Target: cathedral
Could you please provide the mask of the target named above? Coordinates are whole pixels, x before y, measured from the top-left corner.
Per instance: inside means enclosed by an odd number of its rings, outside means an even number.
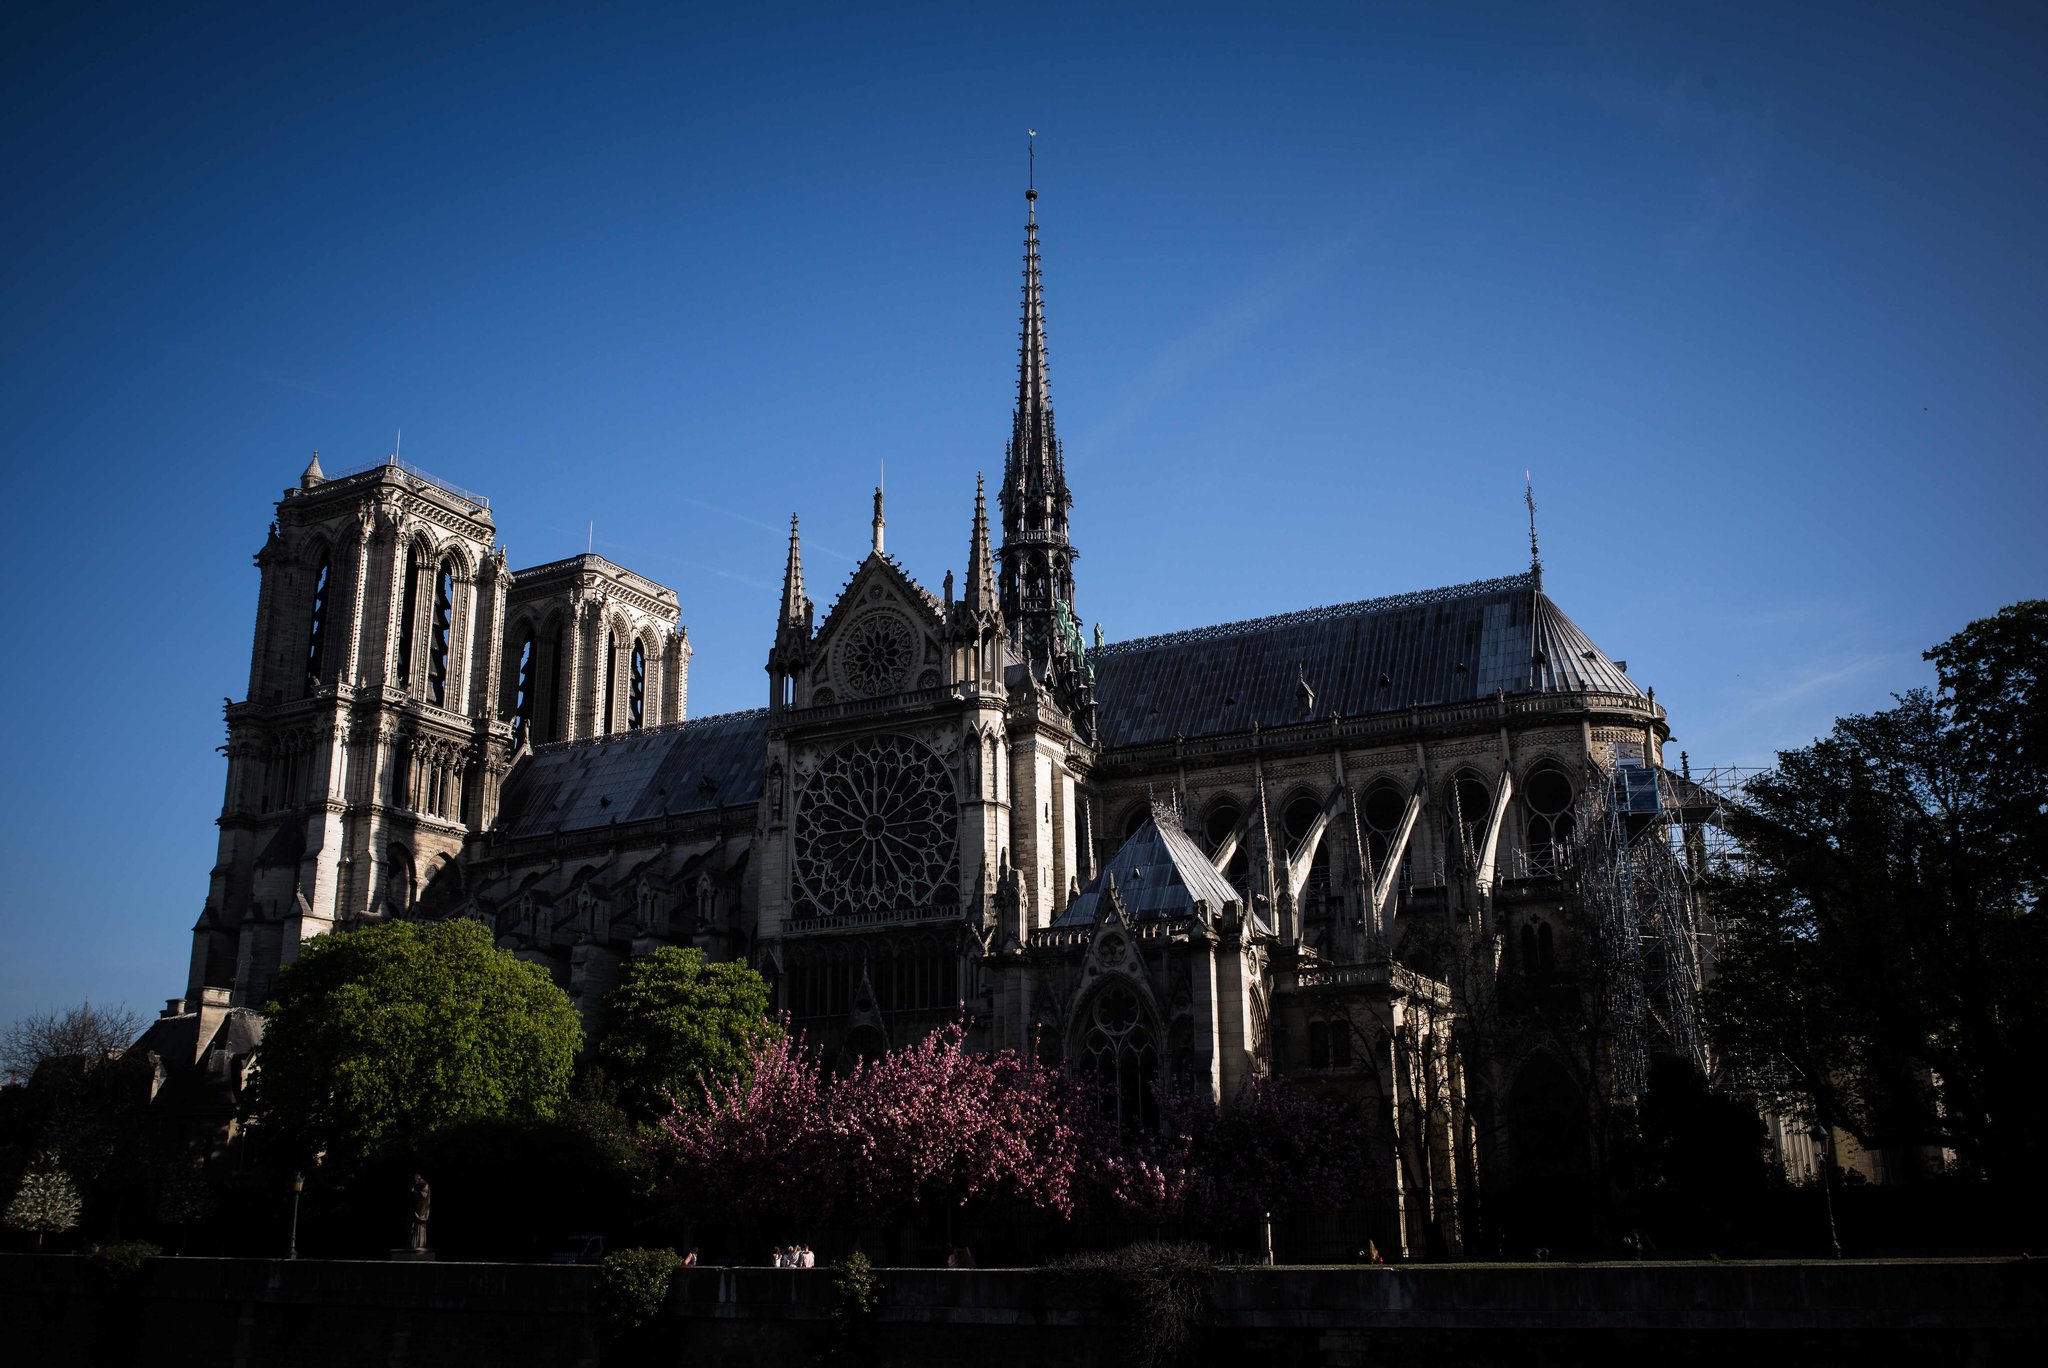
[[[965,1016],[978,1043],[1064,1061],[1100,1080],[1115,1107],[1139,1121],[1161,1085],[1203,1091],[1227,1106],[1249,1079],[1279,1075],[1355,1099],[1388,1135],[1378,1230],[1389,1249],[1452,1248],[1479,1170],[1532,1177],[1556,1147],[1511,1118],[1554,1110],[1569,1071],[1537,1050],[1479,1056],[1453,1045],[1492,982],[1541,983],[1568,973],[1588,795],[1624,771],[1660,782],[1666,713],[1546,595],[1534,547],[1520,573],[1116,642],[1084,627],[1084,605],[1115,602],[1118,585],[1081,582],[1071,486],[1051,402],[1035,189],[1027,193],[1016,405],[1000,482],[962,509],[966,564],[934,593],[887,553],[879,490],[868,556],[824,611],[810,594],[794,517],[773,622],[764,622],[765,706],[717,716],[688,716],[689,638],[675,591],[591,553],[519,570],[507,564],[487,500],[396,461],[329,475],[316,459],[284,494],[257,560],[260,584],[247,696],[227,704],[227,777],[217,860],[194,936],[186,1002],[202,1052],[221,1024],[257,1013],[308,937],[389,917],[472,917],[567,990],[592,1026],[628,959],[671,943],[754,965],[795,1027],[839,1061],[871,1056]]]

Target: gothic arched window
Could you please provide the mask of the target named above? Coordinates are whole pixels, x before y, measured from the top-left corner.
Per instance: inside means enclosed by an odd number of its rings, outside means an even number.
[[[1324,805],[1313,796],[1305,793],[1292,798],[1282,810],[1282,824],[1288,857],[1292,858],[1315,825]],[[1328,834],[1326,830],[1311,861],[1298,901],[1305,913],[1323,911],[1327,902],[1330,879]]]
[[[515,689],[512,713],[512,750],[515,755],[532,741],[536,706],[535,691],[537,680],[538,646],[534,631],[529,627],[525,632],[515,660]]]
[[[1398,788],[1390,781],[1382,780],[1369,787],[1361,805],[1365,836],[1372,877],[1377,879],[1390,854],[1406,810],[1406,801]]]
[[[1235,800],[1225,797],[1212,804],[1204,818],[1203,830],[1207,853],[1213,855],[1237,831],[1243,820],[1242,809]],[[1240,840],[1238,847],[1223,872],[1227,881],[1243,895],[1249,892],[1249,857],[1244,840]]]
[[[412,907],[416,890],[415,870],[411,854],[403,845],[393,843],[388,851],[386,904],[393,913],[404,913]]]
[[[646,656],[644,642],[636,638],[631,650],[627,713],[627,724],[629,729],[638,729],[643,725],[645,713],[646,669]]]
[[[1448,799],[1448,814],[1457,843],[1457,853],[1468,873],[1476,870],[1485,837],[1487,822],[1490,815],[1491,795],[1486,783],[1474,771],[1466,770],[1459,773],[1453,782]]]
[[[409,693],[413,687],[412,669],[417,621],[417,603],[421,566],[418,546],[412,546],[407,553],[402,594],[402,604],[398,643],[397,674],[396,684]]]
[[[1157,1047],[1142,1004],[1133,989],[1123,982],[1111,982],[1097,994],[1084,1018],[1080,1061],[1085,1072],[1102,1090],[1103,1103],[1120,1126],[1149,1129],[1157,1124],[1157,1110],[1152,1088],[1158,1073]]]
[[[616,636],[607,633],[601,677],[598,682],[598,692],[601,703],[600,714],[601,734],[610,734],[615,728],[616,712],[613,694],[616,678],[618,643]]]
[[[319,683],[323,672],[326,621],[331,585],[331,558],[323,552],[315,570],[312,589],[307,666],[307,691],[311,692]]]
[[[551,634],[548,651],[548,703],[544,715],[547,720],[544,740],[553,741],[562,739],[567,733],[566,711],[567,703],[563,689],[564,662],[567,655],[567,631],[565,623],[557,622]]]
[[[1573,809],[1575,795],[1571,782],[1562,770],[1553,764],[1544,764],[1529,776],[1525,790],[1525,802],[1529,812],[1527,831],[1527,853],[1533,872],[1552,876],[1573,864],[1575,824]]]
[[[454,602],[454,568],[452,559],[443,559],[435,574],[434,611],[428,670],[428,700],[436,706],[444,706],[447,699]]]

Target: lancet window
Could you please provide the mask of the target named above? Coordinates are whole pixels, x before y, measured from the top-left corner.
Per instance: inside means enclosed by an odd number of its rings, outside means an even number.
[[[1204,818],[1203,829],[1207,853],[1213,855],[1242,823],[1243,811],[1234,799],[1224,798],[1211,805]],[[1238,847],[1224,870],[1224,877],[1242,895],[1248,895],[1250,866],[1246,840],[1240,839]]]
[[[535,692],[538,672],[538,644],[534,631],[530,627],[525,630],[515,661],[515,688],[512,714],[512,751],[515,755],[532,742],[536,708]]]
[[[1466,770],[1459,773],[1452,785],[1448,800],[1448,814],[1456,840],[1456,855],[1468,874],[1476,871],[1483,847],[1491,805],[1491,792],[1483,780],[1474,771]]]
[[[310,613],[306,684],[308,693],[317,686],[323,675],[326,626],[332,575],[331,557],[323,552],[315,570],[312,588],[312,601]]]
[[[1369,787],[1361,805],[1361,814],[1370,867],[1369,876],[1377,879],[1389,858],[1405,812],[1407,800],[1393,782],[1382,780]]]
[[[630,658],[627,709],[627,724],[629,729],[638,729],[643,726],[645,714],[646,673],[646,657],[644,641],[636,638],[633,643]]]
[[[393,843],[388,850],[386,900],[388,909],[395,913],[403,913],[411,908],[416,890],[415,871],[411,853],[402,845]]]
[[[1085,1015],[1079,1063],[1100,1088],[1104,1102],[1119,1125],[1148,1129],[1157,1125],[1157,1110],[1152,1088],[1158,1073],[1158,1047],[1141,1000],[1129,985],[1112,981],[1097,994]]]
[[[598,691],[600,702],[600,734],[611,734],[615,729],[616,714],[614,692],[618,651],[618,643],[615,636],[607,634],[601,676],[598,682]]]
[[[428,700],[436,706],[445,706],[447,698],[454,606],[454,568],[452,560],[442,560],[435,577],[434,609],[428,673]]]
[[[547,724],[544,740],[553,741],[562,739],[567,733],[567,701],[563,689],[564,663],[567,656],[568,636],[566,624],[558,622],[552,632],[549,646]]]
[[[1326,910],[1330,885],[1330,839],[1326,830],[1312,859],[1299,896],[1299,903],[1306,914],[1318,915]],[[1289,801],[1282,813],[1282,825],[1290,858],[1312,830],[1322,810],[1322,803],[1310,794],[1300,794]]]
[[[397,683],[409,692],[413,689],[414,642],[417,626],[418,591],[421,572],[419,552],[416,546],[408,549],[403,583],[401,617],[399,629]]]
[[[1540,875],[1554,875],[1573,866],[1575,853],[1575,794],[1570,780],[1559,767],[1546,763],[1529,776],[1525,790],[1525,801],[1528,811],[1526,852],[1532,871]]]

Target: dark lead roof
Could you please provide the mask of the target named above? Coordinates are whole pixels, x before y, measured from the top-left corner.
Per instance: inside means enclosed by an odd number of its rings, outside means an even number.
[[[1534,576],[1525,574],[1104,645],[1093,652],[1100,739],[1107,748],[1282,726],[1333,716],[1351,717],[1406,708],[1485,699],[1496,693],[1604,691],[1641,697],[1640,691],[1540,589]]]
[[[1090,925],[1096,918],[1105,881],[1113,882],[1126,918],[1134,922],[1152,918],[1193,916],[1196,902],[1206,902],[1212,914],[1220,914],[1227,904],[1242,902],[1241,896],[1215,868],[1187,832],[1172,818],[1161,822],[1157,810],[1105,863],[1102,874],[1057,917],[1055,926]]]
[[[675,726],[625,732],[589,740],[540,747],[516,765],[506,783],[497,830],[510,839],[589,829],[757,801],[760,792],[768,713],[761,709],[699,718]]]

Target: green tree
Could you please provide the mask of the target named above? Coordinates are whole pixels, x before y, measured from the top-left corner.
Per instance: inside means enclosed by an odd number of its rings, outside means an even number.
[[[1943,1145],[1976,1173],[2023,1181],[2038,1173],[2044,1145],[2044,1099],[2034,1075],[2048,1035],[2040,984],[2048,966],[2048,930],[2042,922],[2043,691],[2048,655],[2048,604],[2029,601],[1977,622],[1927,654],[1937,662],[1942,687],[1903,694],[1891,710],[1838,720],[1828,737],[1780,755],[1777,769],[1754,780],[1730,822],[1742,850],[1719,897],[1720,949],[1708,1016],[1724,1061],[1740,1084],[1779,1109],[1845,1129],[1867,1145]]]
[[[769,986],[760,974],[742,962],[709,962],[697,948],[663,947],[628,963],[620,983],[606,999],[607,1025],[597,1047],[597,1059],[629,1114],[645,1123],[668,1113],[670,1099],[695,1109],[703,1104],[703,1083],[734,1079],[744,1088],[755,1047],[781,1033],[768,1018]]]
[[[494,947],[488,932],[474,921],[459,919],[437,923],[389,922],[307,941],[297,962],[279,975],[258,1060],[257,1105],[265,1123],[298,1156],[323,1150],[344,1169],[383,1153],[408,1153],[446,1127],[487,1120],[536,1121],[551,1118],[567,1096],[582,1031],[573,1005],[544,971]]]

